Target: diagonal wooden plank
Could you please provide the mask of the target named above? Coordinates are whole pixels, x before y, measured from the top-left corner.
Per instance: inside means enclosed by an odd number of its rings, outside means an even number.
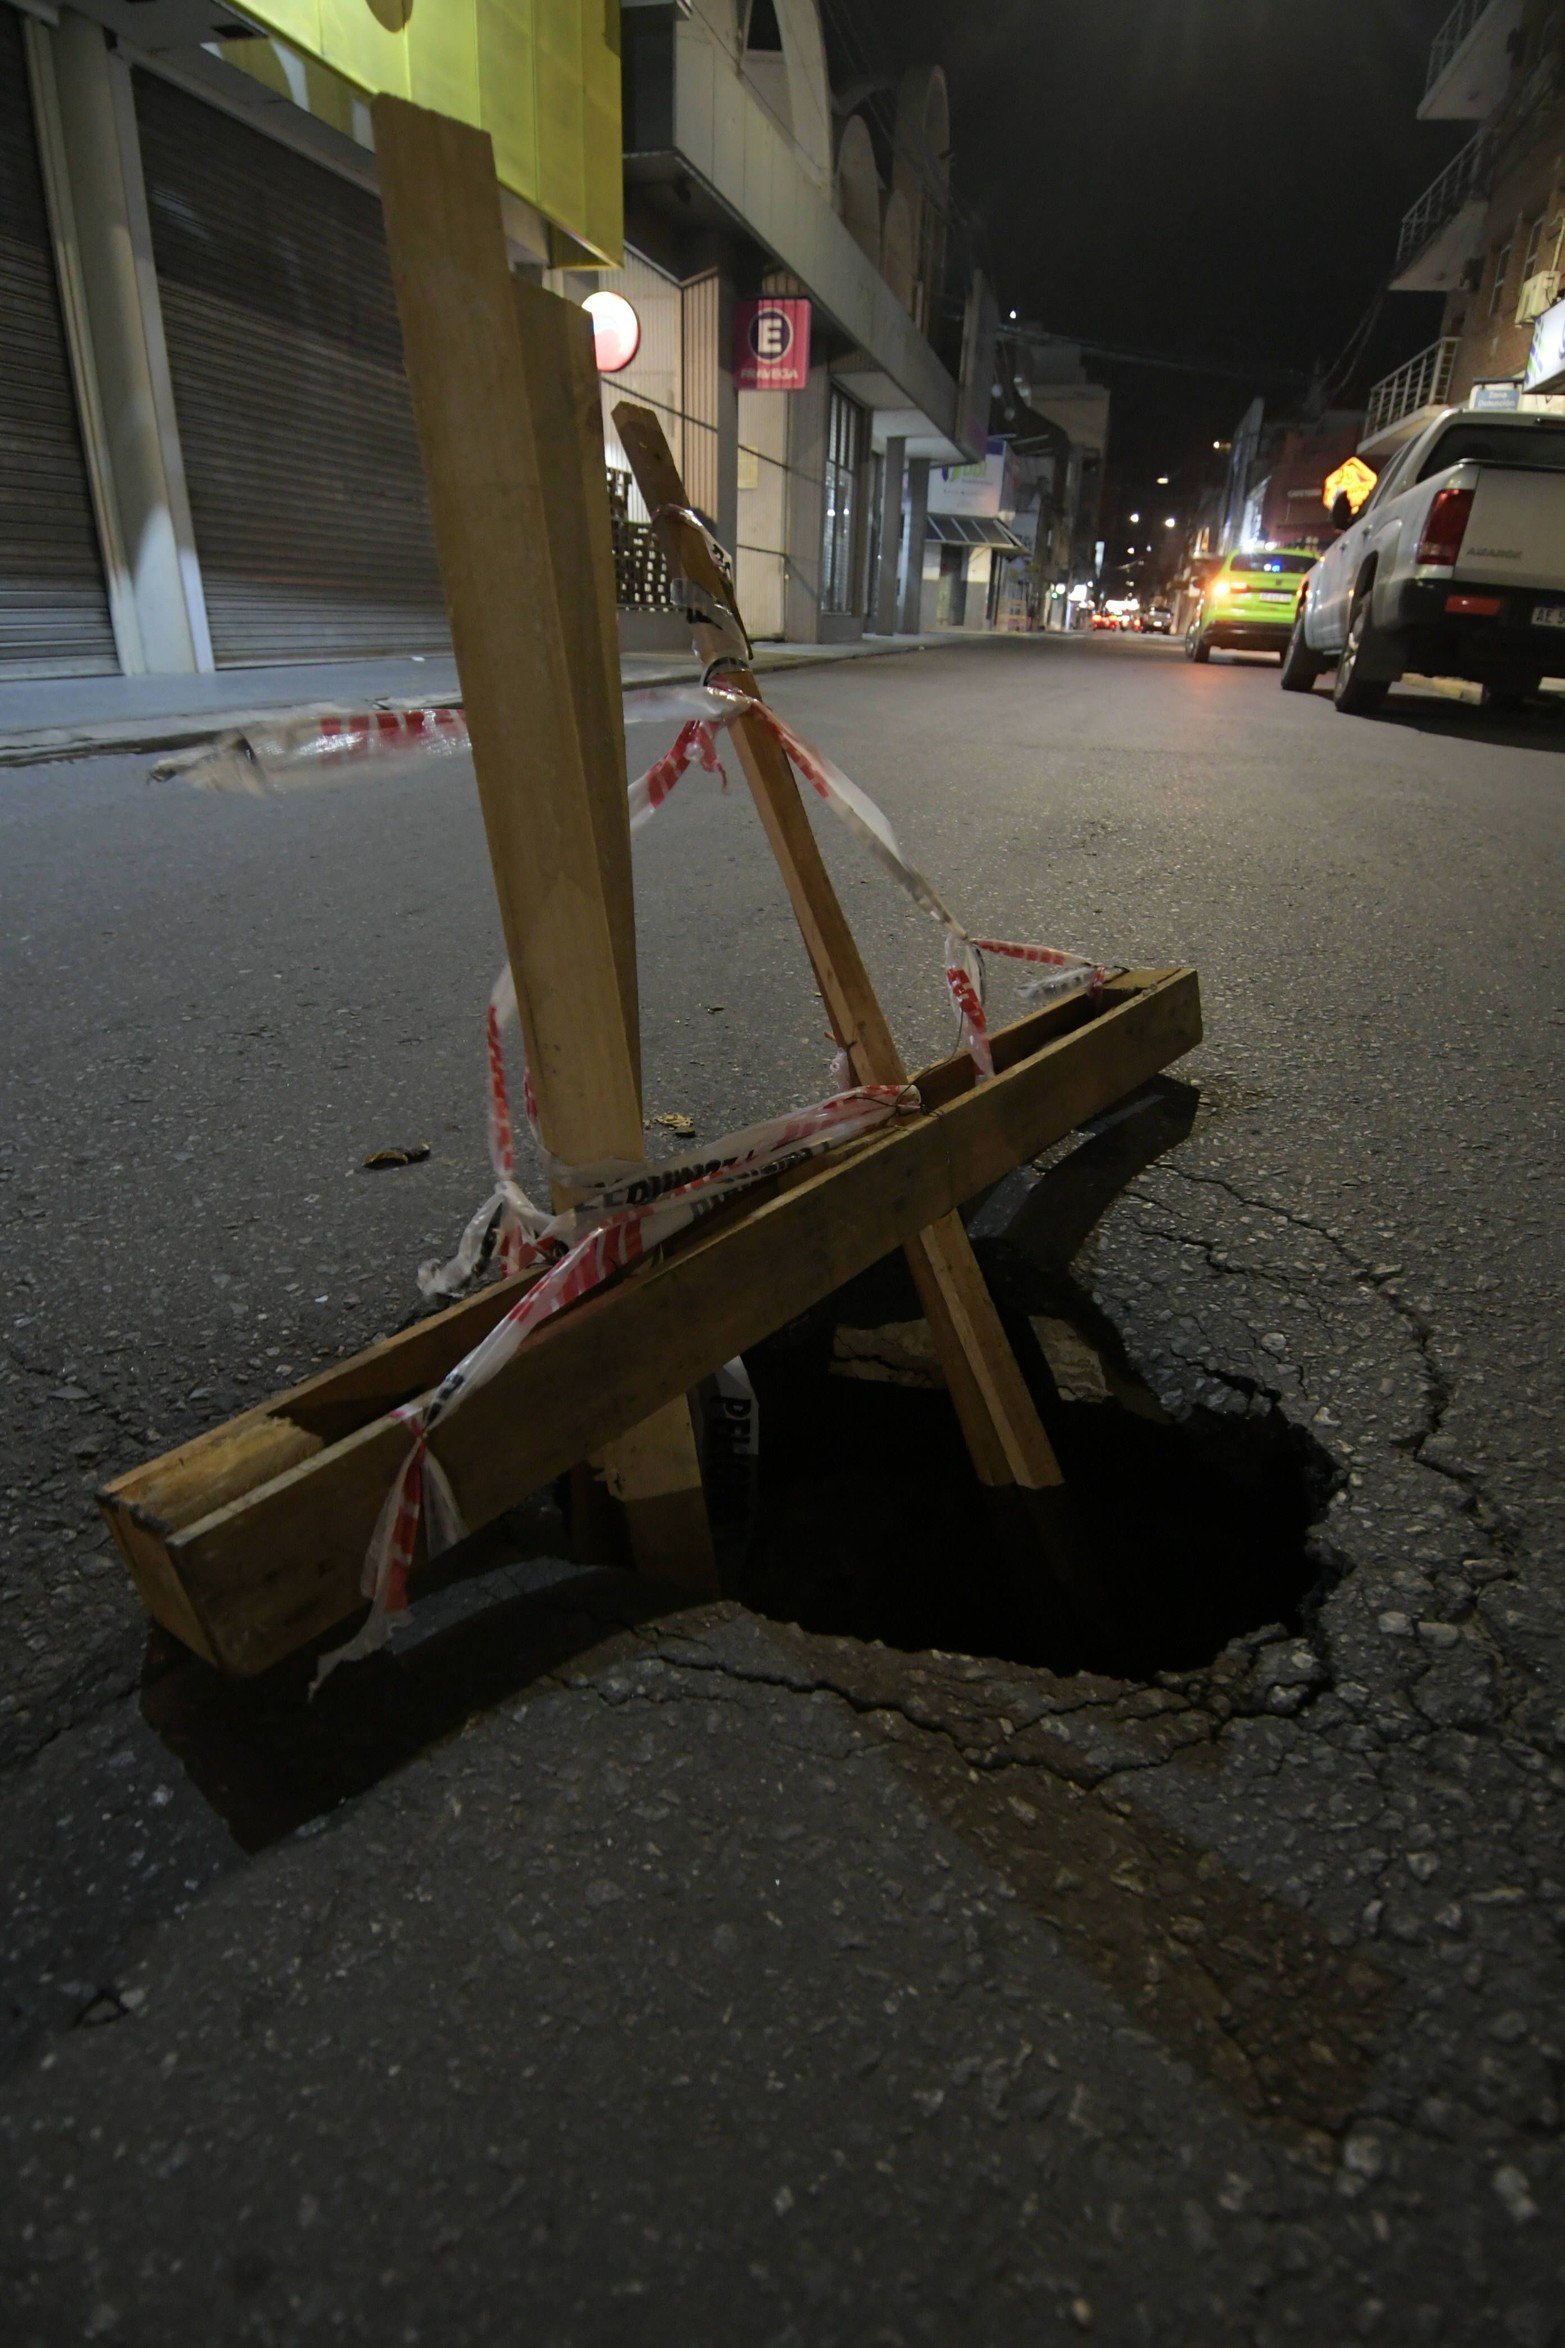
[[[1054,1492],[1063,1482],[1055,1456],[958,1218],[953,1216],[911,1239],[906,1251],[977,1473],[991,1489],[1015,1485],[1029,1492]],[[741,716],[729,729],[794,909],[827,1012],[861,1082],[894,1083],[905,1077],[903,1063],[826,867],[785,752],[769,729],[755,717]],[[615,409],[615,422],[671,568],[738,620],[737,601],[700,528],[684,515],[684,486],[656,415],[627,401]],[[720,657],[729,643],[720,626],[696,620],[692,631],[704,661]],[[1045,1522],[1039,1525],[1057,1568],[1076,1573],[1065,1532]],[[759,698],[759,688],[748,666],[727,663],[734,686]]]

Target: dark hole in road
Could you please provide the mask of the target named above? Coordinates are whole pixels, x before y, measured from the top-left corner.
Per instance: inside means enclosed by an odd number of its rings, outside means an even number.
[[[1307,1540],[1339,1477],[1329,1454],[1260,1397],[1239,1396],[1233,1411],[1198,1407],[1171,1418],[1133,1369],[1115,1332],[1068,1276],[1041,1271],[999,1240],[980,1244],[979,1255],[1070,1485],[1090,1601],[1042,1626],[1017,1604],[1014,1578],[1005,1569],[946,1392],[892,1380],[923,1373],[920,1304],[901,1257],[889,1259],[748,1356],[763,1426],[756,1523],[744,1557],[729,1570],[730,1593],[758,1611],[817,1632],[1140,1678],[1209,1661],[1233,1636],[1271,1622],[1295,1626],[1322,1569]]]
[[[1135,1173],[1189,1133],[1195,1089],[1163,1078],[1091,1126],[1040,1180],[1024,1169],[997,1193],[976,1224],[980,1260],[1065,1469],[1092,1603],[1072,1609],[1032,1605],[1037,1569],[1007,1563],[944,1389],[927,1383],[934,1364],[903,1258],[893,1255],[746,1355],[761,1407],[760,1460],[753,1468],[710,1445],[707,1478],[727,1595],[773,1618],[910,1651],[932,1648],[1136,1679],[1209,1661],[1231,1637],[1271,1622],[1297,1626],[1323,1571],[1308,1542],[1340,1475],[1322,1447],[1236,1380],[1234,1409],[1194,1408],[1172,1419],[1135,1371],[1121,1341],[1068,1269],[1095,1222]],[[246,1849],[256,1849],[371,1785],[417,1752],[620,1630],[654,1622],[689,1605],[689,1594],[615,1567],[627,1561],[594,1546],[604,1528],[577,1526],[572,1565],[568,1481],[431,1566],[416,1585],[413,1631],[385,1653],[336,1675],[317,1702],[306,1700],[314,1657],[305,1655],[253,1682],[226,1680],[155,1634],[142,1701],[145,1714]],[[910,1368],[914,1385],[844,1371]]]

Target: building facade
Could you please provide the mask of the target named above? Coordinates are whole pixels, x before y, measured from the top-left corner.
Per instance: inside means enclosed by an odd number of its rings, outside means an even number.
[[[1565,383],[1565,31],[1561,0],[1456,0],[1432,46],[1420,118],[1472,125],[1461,147],[1402,220],[1392,290],[1445,295],[1441,335],[1376,384],[1370,396],[1362,452],[1372,464],[1382,461],[1445,406],[1484,399],[1496,405],[1556,393]]]
[[[993,301],[964,264],[950,215],[946,86],[937,68],[912,68],[852,105],[835,93],[817,0],[623,0],[626,264],[570,281],[648,298],[654,310],[635,358],[605,385],[606,429],[624,550],[620,575],[639,579],[642,605],[621,620],[628,641],[677,640],[656,564],[635,554],[635,533],[647,524],[612,432],[612,404],[628,394],[659,409],[695,504],[734,553],[739,600],[752,636],[824,643],[922,625],[930,469],[982,461],[992,367]],[[767,330],[789,333],[799,365],[785,388],[774,365],[745,368],[745,331]]]
[[[499,0],[448,0],[437,20],[323,8],[260,0],[239,17],[185,0],[83,0],[79,8],[0,3],[0,676],[161,673],[447,649],[448,638],[378,201],[367,97],[388,88],[483,125],[494,139],[512,261],[539,274],[563,261],[619,255],[620,175],[602,166],[605,136],[617,159],[618,69],[601,5],[561,0],[548,50]]]
[[[0,0],[0,677],[192,671],[449,649],[381,220],[367,101],[387,89],[484,127],[493,139],[512,266],[568,295],[618,290],[635,311],[640,345],[604,387],[618,582],[627,644],[685,641],[608,412],[627,393],[657,406],[681,460],[690,496],[735,555],[753,633],[815,643],[922,623],[929,468],[982,459],[992,365],[993,301],[965,267],[950,223],[945,83],[933,68],[906,72],[853,108],[834,99],[817,0],[690,0],[676,4],[427,0],[419,10],[256,0],[233,12],[197,0]],[[736,376],[737,337],[761,305],[763,335],[796,322],[797,381],[768,360]]]

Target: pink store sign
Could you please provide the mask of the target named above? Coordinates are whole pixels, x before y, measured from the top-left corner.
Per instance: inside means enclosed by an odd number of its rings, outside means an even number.
[[[808,298],[765,297],[736,301],[734,317],[734,377],[737,389],[795,391],[807,388],[810,364],[811,304]]]

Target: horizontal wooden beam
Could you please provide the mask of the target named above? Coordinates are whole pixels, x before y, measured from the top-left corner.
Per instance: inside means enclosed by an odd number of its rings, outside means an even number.
[[[1095,1014],[1080,1002],[1036,1015],[995,1036],[997,1076],[977,1087],[965,1057],[945,1062],[917,1078],[927,1109],[725,1218],[534,1333],[508,1366],[443,1423],[435,1447],[470,1525],[486,1523],[925,1228],[1145,1082],[1201,1041],[1199,991],[1192,970],[1124,974]],[[190,1447],[118,1480],[101,1498],[150,1611],[227,1672],[255,1674],[320,1636],[355,1611],[364,1547],[409,1439],[405,1427],[381,1414],[409,1396],[407,1376],[417,1362],[417,1393],[435,1381],[459,1325],[471,1344],[515,1296],[509,1284],[411,1331],[404,1357],[383,1347],[201,1440],[218,1450],[259,1419],[282,1420],[326,1438],[323,1446],[203,1517],[174,1524],[158,1514],[159,1484],[178,1460],[177,1488],[188,1495]],[[340,1437],[330,1422],[357,1407],[375,1415]]]

